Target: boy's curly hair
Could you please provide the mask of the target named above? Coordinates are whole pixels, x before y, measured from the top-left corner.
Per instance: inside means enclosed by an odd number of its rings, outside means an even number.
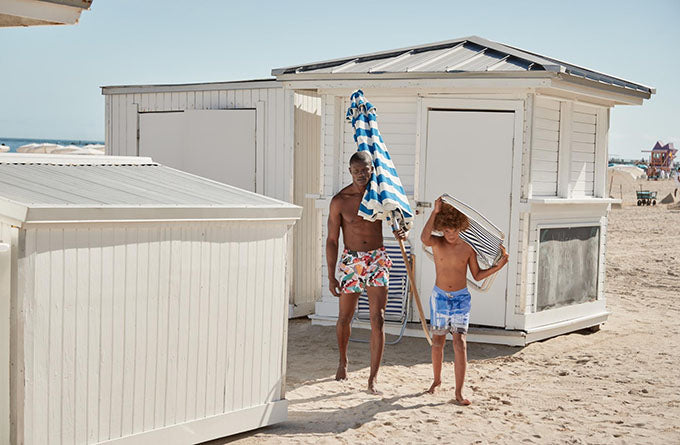
[[[441,211],[435,216],[434,229],[440,231],[446,228],[462,231],[466,230],[469,226],[469,221],[466,215],[463,214],[454,207],[446,202],[442,202]]]

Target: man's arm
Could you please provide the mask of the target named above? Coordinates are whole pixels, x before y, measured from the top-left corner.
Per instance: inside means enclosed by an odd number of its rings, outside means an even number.
[[[497,264],[487,269],[480,269],[477,260],[477,256],[474,250],[470,247],[471,253],[468,260],[468,264],[471,274],[476,281],[480,281],[484,279],[493,274],[502,268],[508,261],[508,255],[505,250],[506,249],[501,245],[502,253],[501,258]]]
[[[436,215],[440,212],[441,208],[441,197],[435,201],[434,208],[428,220],[422,230],[421,235],[421,242],[426,246],[432,246],[438,241],[439,237],[435,237],[431,234],[434,229],[434,222]]]
[[[326,245],[326,255],[328,271],[329,289],[334,296],[340,296],[340,286],[338,281],[335,276],[335,271],[338,254],[338,244],[341,222],[340,204],[336,196],[331,201],[329,209],[328,226],[328,231]]]

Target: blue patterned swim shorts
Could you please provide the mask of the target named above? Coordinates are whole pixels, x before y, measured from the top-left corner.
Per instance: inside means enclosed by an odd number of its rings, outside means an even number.
[[[430,300],[430,313],[431,331],[433,335],[444,335],[448,332],[463,334],[467,333],[469,322],[469,317],[471,306],[471,296],[467,288],[455,291],[447,292],[434,285]]]

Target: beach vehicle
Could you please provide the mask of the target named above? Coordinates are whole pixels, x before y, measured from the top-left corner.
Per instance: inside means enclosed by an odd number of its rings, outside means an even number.
[[[637,198],[637,206],[647,205],[647,206],[651,205],[655,206],[656,204],[657,192],[655,191],[641,190],[636,192]]]

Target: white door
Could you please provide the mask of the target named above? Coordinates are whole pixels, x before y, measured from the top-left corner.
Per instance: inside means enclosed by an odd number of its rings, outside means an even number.
[[[424,189],[419,195],[419,200],[431,203],[443,193],[447,193],[466,203],[484,215],[503,231],[507,238],[510,222],[510,203],[514,125],[514,112],[428,110],[427,139],[425,154]],[[500,271],[490,290],[484,293],[471,290],[472,295],[471,324],[500,327],[505,327],[507,267]],[[429,298],[435,279],[434,263],[420,255],[423,259],[419,261],[418,290],[429,318]],[[413,241],[419,243],[420,231],[430,214],[431,208],[424,208],[416,219],[416,235]]]
[[[191,110],[176,112],[162,112],[140,113],[139,156],[150,156],[155,161],[171,167],[254,192],[256,188],[256,110]]]

